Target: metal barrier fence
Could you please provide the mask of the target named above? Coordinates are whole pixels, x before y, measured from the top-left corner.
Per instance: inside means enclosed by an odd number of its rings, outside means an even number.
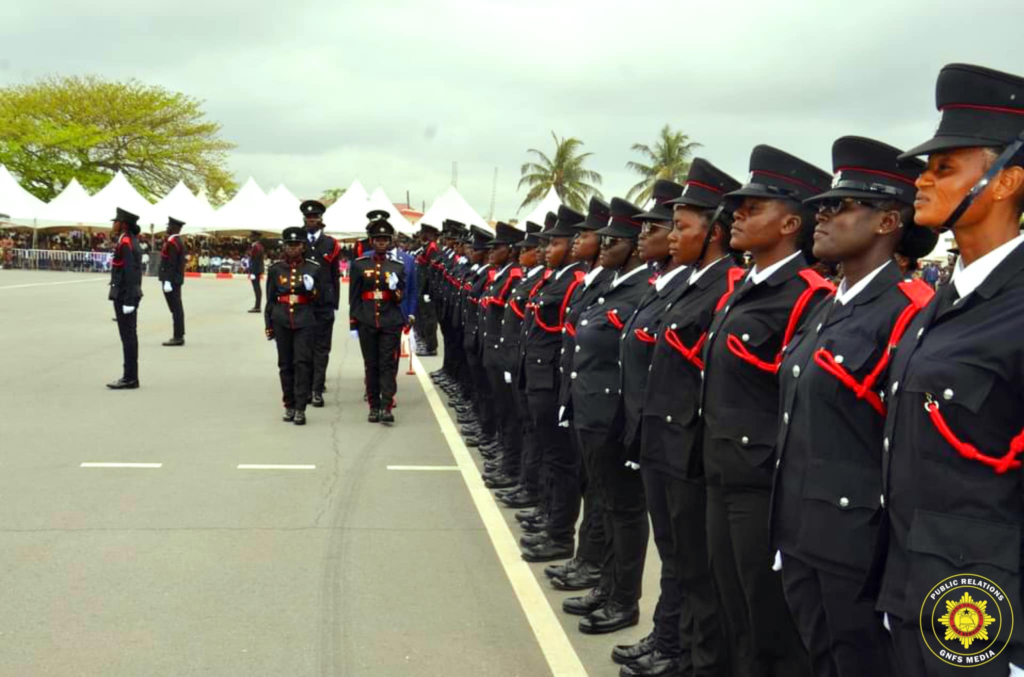
[[[5,267],[11,267],[17,269],[44,270],[78,272],[109,272],[111,265],[112,253],[106,252],[86,252],[51,250],[25,249],[10,249],[3,252],[1,260]]]

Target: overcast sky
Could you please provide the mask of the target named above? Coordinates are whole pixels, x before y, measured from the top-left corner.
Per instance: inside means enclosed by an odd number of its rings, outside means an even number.
[[[752,146],[771,143],[830,170],[830,143],[839,136],[858,133],[906,148],[929,137],[935,127],[934,82],[940,66],[957,60],[1024,74],[1024,0],[991,0],[982,4],[955,0],[759,0],[594,2],[517,0],[358,1],[126,0],[14,0],[0,4],[0,84],[24,83],[46,74],[93,74],[116,79],[134,78],[199,97],[228,140],[237,144],[229,163],[240,183],[252,175],[265,190],[283,182],[301,198],[360,179],[370,192],[380,184],[394,201],[429,202],[449,186],[453,161],[458,161],[458,189],[483,216],[488,216],[494,167],[499,168],[495,218],[514,218],[525,193],[516,188],[527,147],[552,151],[551,132],[580,138],[594,155],[588,166],[602,174],[605,198],[623,194],[638,178],[625,169],[633,142],[652,143],[665,122],[704,145],[698,153],[742,180]]]

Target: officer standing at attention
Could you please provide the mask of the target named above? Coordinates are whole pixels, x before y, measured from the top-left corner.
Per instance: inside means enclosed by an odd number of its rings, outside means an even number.
[[[277,340],[278,363],[285,410],[284,421],[302,425],[306,423],[306,405],[310,401],[313,340],[315,318],[312,305],[318,293],[316,286],[320,269],[315,261],[306,258],[306,237],[302,228],[292,227],[283,231],[284,258],[270,266],[267,283],[267,302],[265,312],[266,335],[268,340]]]
[[[893,357],[885,390],[887,410],[882,447],[883,486],[881,502],[887,513],[888,537],[877,609],[886,613],[902,677],[930,677],[967,674],[982,677],[1024,674],[1024,635],[1021,630],[1021,526],[1024,522],[1021,461],[1024,445],[1024,240],[1020,230],[1024,194],[1024,78],[973,65],[953,64],[941,69],[936,88],[936,104],[942,115],[935,137],[907,152],[904,157],[928,156],[926,168],[916,182],[915,223],[938,231],[952,229],[961,256],[950,281],[911,323]],[[947,579],[965,574],[985,586],[958,586],[944,593],[936,589]],[[969,595],[964,617],[952,618],[949,610]],[[984,656],[982,664],[967,662]]]
[[[435,265],[441,254],[437,241],[440,232],[434,226],[420,222],[420,237],[423,245],[416,255],[418,289],[419,299],[417,316],[418,320],[415,326],[416,334],[416,354],[420,356],[433,356],[437,354],[438,305],[437,294],[434,290],[436,275]]]
[[[367,229],[372,251],[353,262],[349,293],[350,328],[358,337],[364,362],[367,397],[369,407],[368,422],[394,423],[392,404],[397,390],[397,376],[401,333],[406,323],[401,307],[405,283],[404,265],[387,255],[396,230],[387,220],[389,214],[381,209],[369,212]]]
[[[254,313],[258,313],[262,311],[262,277],[265,271],[264,257],[265,253],[264,247],[260,240],[261,236],[259,232],[253,230],[250,234],[251,245],[248,253],[249,259],[249,278],[251,282],[255,298],[255,305],[247,312]]]
[[[184,282],[185,265],[187,260],[188,250],[180,235],[184,222],[169,216],[167,231],[167,237],[162,248],[159,276],[168,307],[172,315],[173,325],[173,337],[161,345],[166,346],[184,346],[184,316],[181,295],[181,288]]]
[[[308,200],[301,203],[300,209],[304,217],[309,246],[309,257],[316,261],[320,267],[319,293],[314,302],[314,313],[316,317],[312,390],[312,407],[324,407],[323,393],[326,389],[326,376],[332,343],[335,315],[339,307],[340,295],[340,264],[341,246],[335,239],[323,233],[324,223],[322,217],[327,208],[320,202],[315,200]]]
[[[112,239],[117,240],[111,266],[111,280],[108,298],[113,304],[123,350],[123,376],[117,381],[106,385],[114,390],[139,388],[138,362],[137,311],[142,298],[142,251],[138,243],[137,236],[140,231],[138,224],[138,216],[118,207],[113,225]]]

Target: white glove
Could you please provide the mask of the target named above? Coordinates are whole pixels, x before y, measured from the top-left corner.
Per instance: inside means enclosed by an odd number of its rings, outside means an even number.
[[[252,281],[256,280],[256,275],[254,274],[250,274],[248,278]]]
[[[423,297],[423,299],[425,303],[429,303],[431,302],[431,298],[429,294],[424,294]]]
[[[134,306],[128,306],[126,305],[121,307],[124,314],[128,315],[133,313],[136,309],[136,307]]]
[[[509,371],[504,371],[503,374],[504,376],[504,380],[506,384],[512,384],[512,375]]]
[[[781,551],[777,551],[775,554],[774,561],[772,567],[772,571],[778,572],[782,570],[783,566],[782,560]]]
[[[350,330],[350,334],[351,338],[358,340],[359,336],[358,330]]]
[[[1009,677],[1024,677],[1024,669],[1021,668],[1011,663],[1009,665]]]
[[[399,280],[397,275],[393,272],[389,272],[386,277],[389,289],[393,291],[398,288]]]
[[[558,427],[568,428],[570,425],[569,421],[565,418],[566,410],[566,406],[560,406],[558,413]]]
[[[304,274],[302,278],[304,287],[307,291],[311,291],[314,286],[314,281],[313,277],[308,274]]]
[[[171,282],[169,281],[164,281],[163,284],[163,291],[166,293],[170,293],[173,291],[173,287]]]
[[[891,635],[892,633],[888,614],[883,612],[883,626]],[[1011,670],[1012,675],[1012,669]]]
[[[630,461],[626,461],[624,465],[627,468],[631,470],[636,471],[640,470],[640,464]]]

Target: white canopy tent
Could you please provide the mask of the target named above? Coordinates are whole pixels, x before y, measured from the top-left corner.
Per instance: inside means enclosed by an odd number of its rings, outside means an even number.
[[[562,203],[554,187],[552,187],[547,194],[524,218],[519,221],[518,229],[526,231],[526,221],[531,221],[539,225],[543,226],[548,212],[553,212],[557,214],[558,210]]]
[[[278,229],[283,231],[286,227],[302,227],[303,219],[300,209],[301,201],[282,183],[267,194],[268,216],[271,222],[275,224]]]
[[[325,232],[333,236],[347,238],[364,236],[367,223],[366,214],[371,210],[368,193],[359,180],[355,179],[346,191],[336,202],[329,206],[324,215]]]
[[[388,198],[381,187],[378,187],[370,196],[369,200],[371,205],[370,210],[382,209],[390,214],[388,221],[395,227],[397,233],[409,235],[415,234],[418,230],[415,226],[408,221],[400,211]]]
[[[152,210],[153,205],[132,186],[122,172],[118,171],[110,182],[89,200],[89,221],[109,223],[115,215],[118,207],[140,216],[140,226],[147,231],[146,226],[152,225],[152,221],[144,222],[141,217]]]
[[[468,226],[476,225],[492,232],[494,231],[481,216],[468,204],[455,187],[451,186],[440,196],[436,198],[419,222],[433,226],[438,229],[442,228],[443,220],[450,219],[458,221]]]
[[[42,208],[36,223],[36,228],[45,228],[50,226],[67,225],[110,226],[112,214],[108,214],[105,218],[100,217],[95,221],[91,219],[92,213],[91,197],[76,179],[72,179],[70,183],[52,200]]]
[[[40,215],[45,206],[44,202],[30,193],[21,186],[5,166],[0,163],[0,214],[6,215],[12,223],[18,225],[31,226]]]
[[[215,212],[213,223],[207,230],[216,232],[227,231],[250,231],[275,232],[281,230],[276,228],[270,217],[268,200],[267,196],[251,176],[232,199]]]
[[[168,218],[173,217],[186,223],[182,230],[183,234],[197,234],[214,223],[214,211],[207,201],[201,199],[194,195],[183,182],[179,181],[173,189],[156,204],[149,208],[148,212],[140,215],[142,223],[153,224],[155,232],[160,232],[166,229]]]

